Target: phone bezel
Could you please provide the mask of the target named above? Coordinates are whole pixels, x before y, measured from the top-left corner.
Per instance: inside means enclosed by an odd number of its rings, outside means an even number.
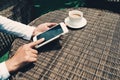
[[[60,23],[58,25],[60,25],[63,31],[64,32],[56,36],[57,37],[51,38],[51,39],[45,42],[42,43],[40,44],[35,46],[37,48],[41,47],[42,46],[60,37],[61,35],[64,35],[65,33],[68,33],[68,30],[65,24],[63,22]],[[43,32],[37,35],[35,37],[33,37],[33,41],[37,41],[37,36],[43,33],[45,33]],[[49,30],[57,26],[57,25],[49,29]],[[45,31],[45,32],[47,32]]]

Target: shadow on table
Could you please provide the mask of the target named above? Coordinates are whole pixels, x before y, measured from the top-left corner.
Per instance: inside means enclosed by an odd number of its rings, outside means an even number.
[[[54,40],[51,42],[37,49],[40,55],[41,52],[48,52],[53,50],[57,50],[61,49],[62,46],[61,45],[60,41],[61,41],[59,37],[58,39]]]

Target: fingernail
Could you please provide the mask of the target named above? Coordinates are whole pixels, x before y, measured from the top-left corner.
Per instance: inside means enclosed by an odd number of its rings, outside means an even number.
[[[42,40],[45,40],[45,38],[42,38]]]

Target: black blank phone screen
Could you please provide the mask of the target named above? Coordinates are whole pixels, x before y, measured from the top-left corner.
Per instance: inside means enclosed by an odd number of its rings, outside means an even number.
[[[53,38],[62,33],[63,33],[63,31],[60,25],[56,25],[58,26],[52,28],[45,32],[37,36],[37,39],[45,38],[45,41],[44,42],[51,39],[52,38]]]

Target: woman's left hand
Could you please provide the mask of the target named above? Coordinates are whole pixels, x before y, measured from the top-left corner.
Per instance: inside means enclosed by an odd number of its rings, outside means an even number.
[[[58,24],[56,23],[44,23],[39,25],[35,28],[35,29],[33,33],[33,36],[37,36],[36,35],[41,33],[49,29],[51,29],[49,28]]]

